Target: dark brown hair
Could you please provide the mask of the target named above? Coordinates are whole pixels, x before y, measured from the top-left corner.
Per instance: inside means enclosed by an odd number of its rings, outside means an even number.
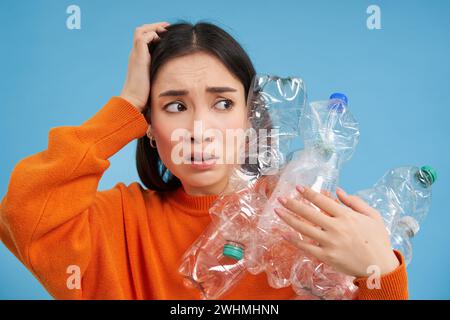
[[[245,96],[247,97],[251,84],[252,80],[256,73],[250,58],[238,42],[229,34],[219,27],[213,24],[205,22],[199,22],[194,25],[185,21],[169,25],[166,32],[160,34],[160,40],[149,45],[149,51],[151,56],[150,77],[151,84],[160,67],[171,59],[196,52],[205,52],[216,56],[227,68],[230,72],[240,80],[244,87],[245,91]],[[150,146],[150,142],[148,136],[144,136],[138,139],[136,153],[136,165],[139,176],[143,184],[149,189],[159,191],[167,191],[175,189],[181,185],[180,180],[169,172],[160,158],[157,149]],[[143,112],[148,122],[151,123],[150,114],[150,106],[151,102],[149,96],[147,104]]]

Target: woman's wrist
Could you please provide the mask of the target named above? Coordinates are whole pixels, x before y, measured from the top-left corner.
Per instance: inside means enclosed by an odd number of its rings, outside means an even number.
[[[390,250],[390,254],[387,257],[386,261],[381,268],[381,275],[384,275],[392,272],[400,266],[400,262],[393,250]]]
[[[140,111],[142,111],[144,107],[141,102],[140,102],[136,99],[132,97],[132,96],[125,93],[122,93],[118,96],[120,97],[123,99],[124,99],[134,106],[134,107]]]

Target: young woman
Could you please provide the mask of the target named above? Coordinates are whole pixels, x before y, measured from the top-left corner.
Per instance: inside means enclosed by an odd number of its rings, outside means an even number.
[[[181,128],[192,133],[188,144],[211,143],[214,137],[195,132],[194,123],[200,121],[205,129],[225,130],[245,128],[247,123],[246,99],[255,70],[249,58],[240,45],[228,34],[217,26],[206,23],[190,24],[182,23],[171,25],[164,22],[140,26],[135,32],[125,84],[120,95],[112,97],[94,116],[81,125],[57,127],[50,130],[48,149],[21,160],[13,170],[8,189],[0,208],[0,235],[3,242],[56,299],[199,299],[197,290],[186,288],[177,270],[181,256],[210,223],[208,208],[226,186],[232,165],[221,164],[203,149],[199,154],[192,154],[194,164],[176,163],[171,153],[176,143],[171,137],[174,130]],[[292,199],[279,199],[284,209],[277,213],[297,230],[317,241],[317,246],[297,242],[296,245],[342,272],[357,278],[355,282],[359,288],[359,299],[406,299],[408,295],[406,270],[400,253],[391,249],[388,235],[378,212],[359,199],[338,190],[340,204],[299,185],[298,191],[328,214],[318,214]],[[97,191],[99,180],[109,165],[108,159],[133,139],[138,139],[136,158],[138,172],[144,186],[136,182],[129,185],[119,183],[108,191]],[[255,276],[249,274],[223,299],[290,299],[294,294],[291,288],[275,289],[269,287],[264,274]],[[381,289],[368,288],[367,267],[377,265],[381,275]],[[308,220],[322,228],[311,228],[303,219]]]

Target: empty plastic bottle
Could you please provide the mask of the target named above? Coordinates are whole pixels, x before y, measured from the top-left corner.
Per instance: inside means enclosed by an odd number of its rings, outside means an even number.
[[[372,188],[360,191],[355,193],[364,200],[371,206],[379,211],[383,218],[387,229],[390,234],[392,247],[401,251],[404,257],[407,266],[412,258],[412,250],[411,239],[416,235],[420,228],[420,225],[427,214],[431,205],[432,187],[437,178],[437,173],[431,166],[423,166],[420,168],[413,166],[403,166],[388,171],[383,176]]]
[[[274,208],[281,207],[276,197],[296,198],[300,197],[294,186],[303,185],[311,187],[315,191],[323,193],[330,197],[334,197],[335,191],[339,176],[339,171],[342,164],[351,158],[359,139],[359,125],[348,110],[348,98],[342,93],[333,93],[329,100],[310,103],[305,109],[301,117],[300,128],[304,143],[304,149],[297,152],[282,172],[279,181],[268,202],[259,220],[255,237],[251,249],[251,261],[254,268],[248,269],[252,274],[265,269],[269,285],[276,288],[290,286],[291,270],[292,266],[298,257],[292,244],[285,240],[283,236],[297,237],[301,239],[305,238],[288,225],[274,213]]]
[[[227,240],[223,235],[222,230],[215,228],[214,224],[210,224],[206,231],[202,234],[184,255],[178,271],[184,276],[184,284],[188,287],[199,289],[202,299],[216,299],[230,288],[230,284],[238,281],[245,273],[246,269],[243,258],[244,249],[242,244]]]

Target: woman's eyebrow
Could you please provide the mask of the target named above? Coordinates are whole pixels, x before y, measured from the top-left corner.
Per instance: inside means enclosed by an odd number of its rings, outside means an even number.
[[[231,92],[235,92],[238,90],[237,89],[229,87],[207,87],[206,90],[208,92],[216,93]],[[166,96],[181,96],[186,95],[190,92],[186,90],[169,90],[159,94],[159,97]]]

